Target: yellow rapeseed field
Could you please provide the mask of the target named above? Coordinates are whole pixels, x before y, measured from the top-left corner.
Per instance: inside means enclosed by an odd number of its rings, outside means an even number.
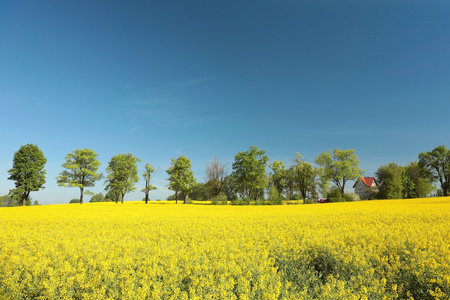
[[[427,199],[383,201],[369,201],[307,205],[255,206],[232,206],[153,204],[146,205],[140,202],[112,203],[97,203],[6,208],[0,208],[0,298],[7,299],[396,299],[450,299],[450,198]]]

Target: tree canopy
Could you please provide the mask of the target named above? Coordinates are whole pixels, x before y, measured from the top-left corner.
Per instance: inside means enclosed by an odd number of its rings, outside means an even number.
[[[126,154],[121,154],[113,156],[110,161],[106,170],[108,173],[107,177],[105,190],[110,192],[117,193],[120,197],[121,203],[123,204],[125,194],[132,191],[136,189],[135,183],[139,181],[137,165],[136,164],[141,161],[139,158],[135,157],[130,153]],[[118,201],[116,197],[116,204]]]
[[[13,167],[8,172],[10,176],[8,179],[14,181],[15,188],[9,192],[14,201],[21,201],[24,206],[29,199],[30,201],[30,192],[39,190],[44,188],[46,172],[44,168],[47,160],[42,151],[38,147],[37,145],[29,144],[20,147],[20,149],[14,154],[13,163]]]
[[[244,152],[240,152],[235,156],[235,160],[232,166],[233,170],[232,175],[234,178],[237,190],[243,198],[252,199],[257,199],[261,193],[261,189],[265,188],[268,182],[268,179],[265,172],[268,158],[264,150],[260,150],[255,146],[251,146],[249,150]]]
[[[447,149],[445,145],[441,145],[428,152],[423,152],[419,154],[419,166],[426,172],[435,180],[439,181],[444,196],[450,196],[450,149]]]
[[[67,170],[63,170],[57,178],[57,185],[65,187],[78,187],[80,190],[80,204],[83,204],[83,196],[85,192],[85,188],[94,186],[96,181],[100,180],[102,178],[102,174],[97,172],[101,163],[97,159],[98,154],[91,149],[84,148],[86,149],[77,149],[65,156],[66,162],[61,166]]]
[[[359,160],[355,153],[355,150],[353,149],[346,150],[334,149],[333,152],[329,151],[318,154],[315,160],[315,163],[323,168],[324,176],[330,180],[334,183],[341,193],[341,195],[344,195],[345,185],[348,180],[354,180],[362,175],[364,171],[359,168]]]
[[[178,192],[182,192],[184,200],[184,204],[187,204],[187,199],[189,195],[192,191],[194,187],[197,183],[191,168],[191,163],[189,159],[182,155],[177,159],[171,159],[171,165],[166,171],[169,176],[169,189],[175,191],[175,198],[177,204]]]

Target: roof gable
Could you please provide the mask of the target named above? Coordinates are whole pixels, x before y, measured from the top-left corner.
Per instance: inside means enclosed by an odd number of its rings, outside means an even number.
[[[355,187],[358,181],[362,181],[367,187],[371,187],[373,185],[374,181],[376,185],[376,181],[374,177],[359,177],[357,181],[355,183],[353,187]]]

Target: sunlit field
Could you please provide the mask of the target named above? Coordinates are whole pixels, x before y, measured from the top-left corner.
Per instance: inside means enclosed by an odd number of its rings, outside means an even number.
[[[450,198],[429,199],[384,201],[369,201],[307,205],[255,206],[176,205],[167,202],[146,204],[141,202],[111,203],[97,203],[0,208],[0,298],[9,299],[306,299],[450,299]]]

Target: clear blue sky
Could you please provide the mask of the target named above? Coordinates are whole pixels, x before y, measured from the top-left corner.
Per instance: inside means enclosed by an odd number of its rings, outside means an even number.
[[[90,148],[99,153],[102,173],[113,155],[131,152],[142,160],[138,170],[142,174],[146,161],[162,169],[153,180],[158,189],[150,194],[152,199],[165,199],[171,192],[167,189],[166,172],[171,159],[183,155],[191,159],[197,181],[204,181],[205,166],[216,156],[231,167],[235,155],[253,145],[267,151],[270,161],[283,160],[289,165],[298,151],[311,163],[318,153],[333,149],[355,149],[366,175],[372,176],[379,166],[391,162],[406,164],[417,159],[418,154],[442,144],[450,146],[450,123],[448,119],[450,104],[450,1],[322,1],[318,0],[236,1],[4,1],[0,1],[0,195],[7,194],[14,184],[7,179],[14,152],[27,143],[37,144],[48,158],[46,190],[32,193],[33,199],[45,204],[64,203],[79,196],[79,189],[58,187],[55,178],[59,173],[66,154],[78,148]],[[125,200],[142,200],[142,192],[126,194]],[[103,180],[92,191],[103,192]]]

